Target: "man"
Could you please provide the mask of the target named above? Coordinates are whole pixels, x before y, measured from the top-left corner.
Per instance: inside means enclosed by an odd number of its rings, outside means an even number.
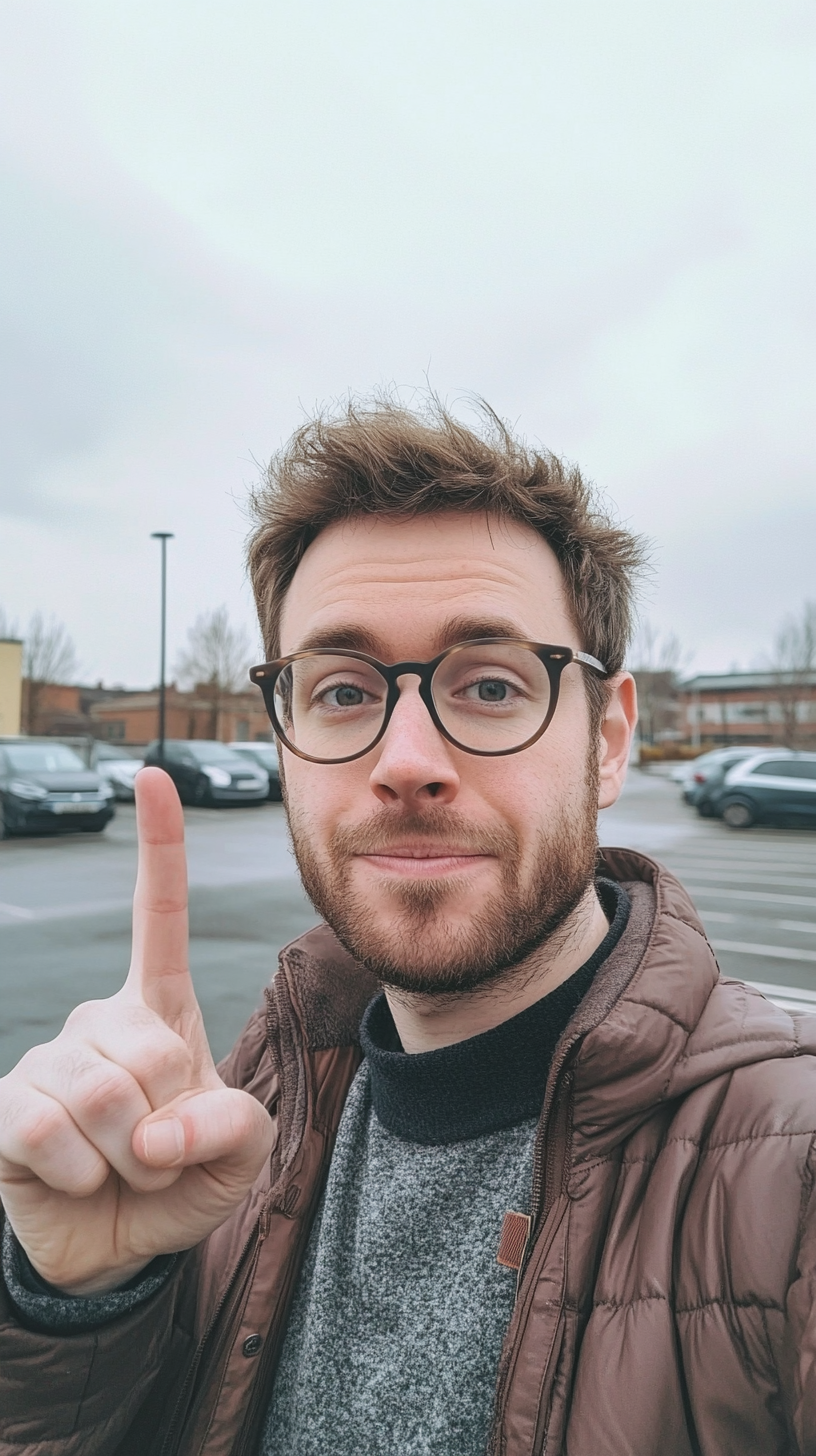
[[[0,1341],[0,1452],[122,1456],[339,1456],[363,1453],[733,1456],[816,1451],[814,1136],[816,1120],[816,1027],[721,979],[688,895],[666,870],[632,851],[597,851],[596,814],[621,792],[636,715],[634,684],[623,668],[638,542],[600,514],[578,474],[521,446],[496,424],[481,438],[439,411],[424,418],[381,404],[304,426],[259,491],[250,563],[269,661],[254,671],[279,737],[288,817],[303,883],[327,922],[286,949],[265,1001],[220,1071],[213,1066],[188,970],[182,813],[169,780],[156,769],[138,777],[140,848],[131,972],[121,993],[75,1010],[57,1041],[29,1053],[2,1084],[0,1182],[6,1214]]]

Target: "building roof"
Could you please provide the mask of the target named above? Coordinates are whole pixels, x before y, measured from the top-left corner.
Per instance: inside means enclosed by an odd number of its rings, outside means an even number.
[[[720,692],[777,688],[794,684],[816,687],[816,670],[796,674],[777,671],[753,672],[737,672],[722,674],[698,674],[680,684],[679,691],[683,693]]]

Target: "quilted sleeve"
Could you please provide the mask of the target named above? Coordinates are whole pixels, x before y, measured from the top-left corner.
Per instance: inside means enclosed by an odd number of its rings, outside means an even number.
[[[791,1433],[796,1441],[795,1449],[799,1456],[816,1456],[816,1139],[811,1146],[803,1183],[799,1241],[797,1253],[795,1275],[788,1292],[784,1369],[782,1373],[786,1393]]]

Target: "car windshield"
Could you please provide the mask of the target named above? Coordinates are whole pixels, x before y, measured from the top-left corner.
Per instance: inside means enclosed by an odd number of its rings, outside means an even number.
[[[200,763],[205,764],[231,763],[235,764],[237,756],[234,750],[222,744],[211,742],[190,742],[184,745],[184,749]]]
[[[132,760],[135,756],[134,752],[130,749],[125,747],[118,748],[105,744],[98,744],[96,750],[97,761],[115,761],[119,762]]]
[[[73,750],[62,744],[21,744],[11,746],[5,745],[4,750],[12,769],[17,772],[36,772],[85,771],[85,766],[80,758]]]
[[[236,748],[235,751],[248,758],[253,759],[271,767],[277,767],[277,754],[274,748],[270,745],[257,744],[250,747],[244,747]]]

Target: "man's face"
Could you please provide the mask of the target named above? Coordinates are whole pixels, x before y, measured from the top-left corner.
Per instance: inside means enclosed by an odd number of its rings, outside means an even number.
[[[560,927],[586,894],[595,868],[597,808],[617,797],[627,755],[620,724],[616,736],[614,707],[601,745],[591,739],[583,668],[571,664],[563,673],[557,711],[543,738],[518,754],[484,759],[454,747],[437,732],[418,693],[416,676],[407,676],[386,734],[370,754],[339,766],[308,763],[283,749],[287,805],[296,855],[308,894],[347,948],[385,983],[405,991],[450,995],[496,980]],[[287,592],[281,627],[281,654],[308,647],[344,645],[371,653],[385,663],[428,660],[453,643],[481,636],[506,636],[582,648],[568,612],[558,563],[548,545],[531,529],[480,516],[449,513],[399,522],[367,517],[329,527],[309,547]]]

